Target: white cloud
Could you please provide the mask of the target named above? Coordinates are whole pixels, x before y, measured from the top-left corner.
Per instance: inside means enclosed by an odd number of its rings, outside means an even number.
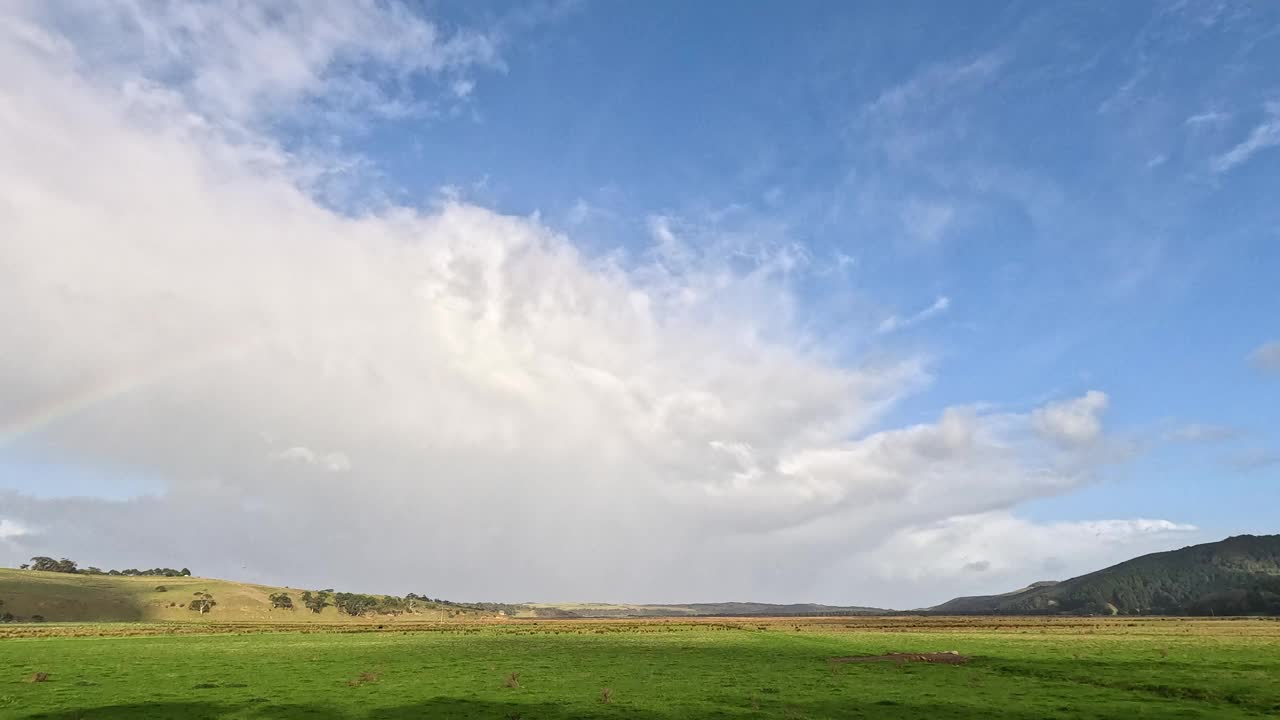
[[[1214,157],[1209,164],[1214,173],[1224,173],[1249,160],[1257,153],[1280,144],[1280,102],[1267,102],[1266,107],[1267,119],[1252,129],[1248,137],[1226,152]]]
[[[333,472],[344,472],[350,470],[352,466],[349,458],[345,453],[337,452],[332,452],[325,455],[322,461],[322,465],[327,469]]]
[[[1037,431],[1043,436],[1056,442],[1067,444],[1086,444],[1097,440],[1102,434],[1100,415],[1106,410],[1109,404],[1109,397],[1101,391],[1091,390],[1082,397],[1049,405],[1034,412],[1033,423]]]
[[[1263,371],[1280,372],[1280,341],[1271,341],[1263,344],[1250,353],[1249,360],[1253,366]]]
[[[1166,433],[1166,439],[1177,442],[1196,443],[1208,443],[1219,442],[1239,437],[1241,433],[1239,429],[1231,426],[1197,423],[1191,423],[1174,428]]]
[[[9,542],[24,535],[28,534],[28,529],[22,525],[14,521],[4,518],[0,518],[0,543]]]
[[[925,202],[917,200],[911,200],[904,205],[901,211],[902,224],[906,234],[907,249],[916,250],[936,247],[943,239],[948,230],[954,223],[956,211],[952,205],[940,202]]]
[[[311,465],[322,467],[333,472],[344,472],[351,469],[351,461],[344,452],[331,452],[323,455],[319,455],[307,447],[295,446],[275,454],[277,458],[289,461],[296,461]]]
[[[98,3],[91,14],[63,3],[26,3],[26,14],[42,25],[73,37],[78,59],[127,89],[163,98],[150,83],[163,82],[166,90],[179,93],[188,107],[201,113],[203,119],[236,124],[275,119],[285,110],[304,107],[307,116],[353,113],[397,116],[426,110],[403,89],[417,75],[439,77],[459,99],[469,94],[474,84],[468,73],[475,67],[502,68],[496,34],[464,30],[448,32],[401,5],[370,0],[335,1],[265,0],[238,4],[144,3],[122,1]],[[148,87],[129,88],[141,79]]]
[[[853,137],[868,142],[868,149],[898,166],[918,169],[932,152],[948,149],[964,138],[964,129],[974,107],[974,100],[998,81],[1007,59],[1003,51],[994,51],[975,58],[936,63],[919,68],[903,81],[884,90],[875,99],[860,108],[853,119]],[[939,232],[949,224],[948,208],[937,202],[923,212],[910,206],[903,216],[909,231]]]
[[[714,243],[690,243],[674,219],[653,219],[654,251],[633,265],[591,256],[535,218],[510,217],[448,198],[430,210],[391,206],[357,216],[337,214],[308,193],[314,168],[254,128],[260,119],[350,86],[343,57],[388,64],[389,75],[490,61],[488,52],[401,24],[398,14],[340,22],[346,6],[296,14],[288,4],[282,22],[304,23],[283,35],[260,14],[226,19],[209,6],[112,21],[113,32],[147,37],[144,54],[89,63],[108,49],[82,45],[71,21],[0,25],[0,347],[0,425],[9,440],[66,460],[159,479],[167,492],[124,502],[0,494],[8,522],[42,529],[23,546],[102,565],[188,565],[210,575],[249,573],[278,582],[503,599],[562,597],[644,600],[726,597],[852,599],[848,579],[828,573],[844,557],[904,528],[1002,508],[1088,483],[1100,460],[1086,441],[1101,436],[1102,392],[1021,415],[950,408],[935,422],[881,430],[888,407],[929,380],[920,359],[907,356],[835,362],[837,353],[806,336],[785,280],[805,259],[797,250],[720,253]],[[287,74],[256,78],[246,61],[223,56],[227,44],[256,63],[297,63]],[[191,70],[168,84],[154,74],[175,65]],[[204,30],[210,41],[169,34],[173,27]],[[398,547],[395,565],[367,561]],[[944,311],[950,301],[940,297],[919,319]]]
[[[948,310],[951,304],[950,298],[940,295],[930,306],[904,319],[896,315],[892,315],[884,319],[877,327],[877,332],[884,334],[911,327],[927,320]]]
[[[1171,549],[1199,541],[1197,527],[1163,520],[1135,519],[1045,523],[1030,522],[1006,512],[991,512],[948,518],[936,523],[906,528],[894,533],[864,561],[872,573],[920,588],[917,595],[935,604],[959,595],[1009,592],[1039,580],[1063,580],[1147,553]]]
[[[610,216],[608,211],[589,202],[582,198],[578,198],[565,214],[565,222],[572,227],[578,227],[591,222],[596,219]]]
[[[1207,111],[1188,117],[1184,122],[1185,125],[1196,130],[1203,128],[1219,126],[1227,121],[1231,118],[1230,114],[1225,113],[1218,111]]]
[[[1227,459],[1227,464],[1233,469],[1240,472],[1249,472],[1273,466],[1280,465],[1280,452],[1260,447],[1242,451],[1234,454]]]
[[[996,76],[1006,60],[1000,53],[989,53],[966,62],[940,63],[924,69],[902,83],[886,89],[863,111],[868,115],[890,118],[906,113],[916,113],[935,106],[958,93],[968,92],[986,85]]]

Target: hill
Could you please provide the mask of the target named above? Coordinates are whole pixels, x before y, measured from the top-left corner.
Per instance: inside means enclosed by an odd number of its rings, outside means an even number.
[[[317,613],[302,606],[302,590],[196,577],[118,576],[76,574],[0,568],[0,616],[9,615],[19,622],[38,617],[51,622],[196,621],[273,622],[361,622],[362,618],[343,613],[331,603]],[[467,616],[493,617],[493,612],[416,599],[410,608],[404,599],[376,595],[361,596],[370,607],[363,619],[374,617],[389,619],[402,614],[416,619]],[[208,593],[216,603],[205,616],[188,607],[196,593]],[[270,596],[278,593],[289,594],[295,609],[273,608]],[[398,607],[394,612],[379,612],[389,606]],[[330,603],[337,597],[331,594]]]
[[[745,616],[882,614],[886,610],[806,604],[780,605],[760,603],[709,603],[678,605],[640,605],[584,603],[462,604],[418,598],[406,599],[384,595],[362,596],[364,605],[359,617],[346,613],[335,606],[345,594],[331,593],[329,604],[316,614],[302,605],[302,590],[198,577],[127,576],[9,569],[0,568],[0,617],[11,615],[14,621],[29,621],[34,618],[55,622],[208,621],[237,622],[357,622],[374,618],[384,621],[400,616],[412,619],[480,618],[497,616],[563,618]],[[188,606],[197,593],[208,593],[216,603],[204,616]],[[294,609],[274,608],[270,597],[280,593],[289,594]]]
[[[940,605],[927,609],[931,611],[959,614],[990,614],[1001,604],[1040,590],[1058,585],[1058,581],[1039,581],[1031,584],[1023,588],[1005,593],[985,596],[964,596],[955,598]]]
[[[1280,535],[1242,535],[1211,543],[1142,556],[1092,573],[1056,583],[1036,583],[1026,588],[1000,595],[961,597],[928,609],[940,614],[1147,614],[1190,615],[1234,615],[1257,614],[1280,615]]]
[[[304,607],[302,590],[196,577],[126,576],[0,568],[0,619],[21,621],[90,622],[171,621],[280,622],[354,622],[464,618],[520,617],[567,618],[808,616],[889,614],[893,612],[870,607],[763,603],[619,604],[595,603],[459,604],[412,595],[404,597],[326,592],[327,601],[318,613]],[[924,611],[935,614],[1059,614],[1280,615],[1280,535],[1246,536],[1142,556],[1099,571],[1060,582],[1039,582],[1007,594],[956,598]],[[190,608],[191,601],[205,593],[216,603],[206,615]],[[289,594],[294,608],[276,607],[272,595]]]

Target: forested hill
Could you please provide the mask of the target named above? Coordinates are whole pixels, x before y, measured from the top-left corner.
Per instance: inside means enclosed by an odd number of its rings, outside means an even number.
[[[1056,583],[1040,583],[1008,594],[957,598],[929,609],[933,612],[953,614],[1068,614],[1280,615],[1280,535],[1240,535],[1216,542],[1142,556],[1092,573]]]

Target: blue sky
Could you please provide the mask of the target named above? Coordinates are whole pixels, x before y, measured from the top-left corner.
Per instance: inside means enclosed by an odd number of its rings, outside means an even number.
[[[0,272],[39,279],[7,300],[41,314],[84,345],[31,331],[17,314],[0,315],[1,340],[56,370],[13,366],[1,380],[0,519],[11,522],[0,551],[87,552],[60,535],[72,496],[100,499],[106,518],[140,502],[190,508],[193,489],[225,488],[221,499],[252,515],[289,495],[271,462],[301,460],[376,488],[404,488],[406,474],[447,472],[499,493],[511,474],[473,456],[467,430],[443,436],[434,418],[409,439],[387,439],[414,414],[327,426],[315,417],[375,417],[367,377],[411,377],[397,395],[431,408],[448,385],[454,428],[487,428],[490,446],[548,474],[531,485],[571,498],[565,469],[626,460],[637,517],[671,517],[712,564],[770,547],[766,561],[795,564],[781,579],[747,566],[699,585],[663,568],[661,552],[635,559],[653,575],[619,590],[587,572],[475,582],[441,559],[420,568],[452,592],[519,601],[525,593],[586,599],[716,599],[733,597],[920,604],[948,591],[1001,590],[1072,558],[1066,570],[1240,532],[1273,532],[1280,485],[1280,201],[1280,7],[1267,3],[882,3],[631,3],[370,5],[350,32],[351,10],[326,5],[312,20],[294,3],[274,3],[252,22],[205,10],[199,27],[240,29],[193,39],[194,21],[169,5],[117,12],[98,28],[69,3],[13,9],[5,52],[63,83],[66,106],[105,110],[62,133],[85,152],[65,177],[13,180],[10,251]],[[114,182],[136,198],[189,169],[209,201],[150,221],[170,238],[143,242],[135,226],[103,230],[102,254],[120,285],[37,253],[58,246],[34,197],[64,197],[66,213],[120,201],[111,187],[71,192],[112,162],[96,132],[133,148],[154,137],[184,138],[193,160]],[[401,270],[451,254],[498,259],[473,276],[447,273],[463,307],[474,283],[495,283],[503,303],[550,312],[521,329],[461,329],[404,308],[436,292],[430,273],[399,286]],[[656,409],[710,397],[721,408],[750,397],[741,422],[695,408],[643,422],[540,380],[530,414],[492,398],[536,365],[527,352],[598,370]],[[888,471],[880,446],[947,429],[951,411],[973,419],[974,454],[894,467],[904,488],[917,471],[937,482],[888,501],[870,490]],[[277,359],[152,378],[143,360],[207,338],[248,339],[252,325]],[[925,581],[927,544],[941,529],[979,539],[961,560],[986,559],[1015,533],[1040,533],[1037,549],[995,560],[991,575]],[[29,420],[81,385],[121,374],[143,377],[34,424]],[[558,422],[600,431],[545,457],[535,427]],[[222,410],[201,392],[246,398],[283,385],[297,391],[275,407]],[[257,578],[323,581],[335,568],[260,560]],[[368,243],[405,233],[423,257],[391,263]],[[62,156],[13,124],[32,150],[14,161],[48,166]],[[160,276],[148,302],[168,308],[153,320],[122,300]],[[644,293],[643,327],[601,318]],[[70,286],[98,299],[103,317],[59,304]],[[547,255],[531,259],[523,241],[487,251],[494,238],[528,232]],[[879,585],[855,593],[833,578],[846,571],[876,575]],[[858,558],[880,553],[924,568],[915,576]],[[534,520],[512,535],[576,543]],[[91,340],[121,349],[99,365],[85,360]],[[35,32],[75,48],[70,56],[36,48]],[[184,239],[196,221],[223,234],[202,244]],[[885,527],[857,513],[894,502]],[[452,507],[462,517],[485,506],[463,492]],[[1093,522],[1120,522],[1105,539],[1089,546]],[[201,559],[214,570],[247,564],[215,553]],[[10,70],[4,96],[20,97],[25,81]],[[235,224],[260,212],[261,239]],[[146,434],[180,427],[160,451]],[[146,552],[126,538],[113,551],[132,558]],[[390,583],[374,569],[341,580]],[[478,541],[461,555],[486,559],[491,545]],[[253,197],[281,199],[276,207],[240,206]],[[658,328],[644,353],[627,343]],[[208,272],[186,268],[184,257],[206,257]],[[264,81],[240,57],[274,68]],[[850,464],[814,469],[833,452]],[[999,459],[1000,482],[978,479]],[[217,294],[244,281],[242,296]]]
[[[1211,507],[1215,531],[1266,530],[1273,519],[1257,493],[1276,498],[1280,448],[1274,466],[1239,470],[1232,463],[1254,448],[1279,448],[1280,394],[1244,357],[1276,334],[1280,300],[1280,203],[1272,202],[1280,152],[1261,150],[1224,170],[1214,163],[1278,116],[1266,108],[1280,93],[1272,71],[1280,61],[1279,14],[1265,5],[1138,3],[1049,8],[1023,3],[982,3],[949,10],[927,2],[853,8],[837,3],[736,7],[673,3],[656,7],[576,6],[509,55],[507,68],[454,117],[424,125],[418,118],[388,124],[352,141],[413,201],[447,186],[507,213],[538,213],[569,230],[589,221],[603,250],[645,242],[648,216],[666,213],[802,246],[816,264],[834,266],[842,254],[854,262],[832,281],[797,281],[815,333],[839,335],[845,316],[913,313],[946,296],[952,303],[944,316],[891,341],[927,349],[939,359],[938,381],[902,406],[891,422],[921,422],[951,404],[981,401],[1017,407],[1099,386],[1114,397],[1113,425],[1159,444],[1101,490],[1036,505],[1037,516],[1061,520],[1104,501],[1111,512],[1181,515]],[[1229,441],[1191,448],[1157,440],[1179,424],[1214,424],[1238,431]],[[871,307],[839,299],[850,291],[875,298]]]

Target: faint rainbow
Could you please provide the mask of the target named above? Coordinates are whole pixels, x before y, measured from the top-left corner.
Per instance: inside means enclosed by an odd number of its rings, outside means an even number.
[[[24,413],[12,418],[0,418],[0,449],[40,432],[64,420],[80,414],[95,407],[173,378],[243,357],[260,345],[261,340],[190,356],[177,363],[134,373],[104,379],[67,392]]]

